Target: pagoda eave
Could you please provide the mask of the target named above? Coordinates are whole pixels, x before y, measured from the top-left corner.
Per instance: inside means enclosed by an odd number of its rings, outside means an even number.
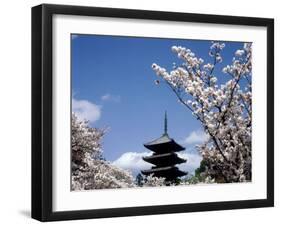
[[[185,148],[178,144],[174,142],[170,142],[166,143],[152,144],[144,144],[145,147],[150,150],[157,153],[167,153],[173,151],[173,152],[177,152],[185,150]]]
[[[152,164],[160,166],[163,165],[174,165],[184,163],[186,162],[186,160],[179,157],[178,156],[176,153],[172,152],[170,153],[158,154],[154,154],[150,156],[143,157],[143,160]]]
[[[172,166],[167,166],[169,167],[165,167],[153,168],[149,170],[143,170],[142,173],[143,174],[147,176],[153,174],[153,176],[160,177],[170,178],[174,178],[181,177],[186,175],[188,174],[180,170],[176,167]]]
[[[164,133],[162,136],[150,142],[144,144],[145,147],[150,150],[156,152],[160,153],[171,152],[171,151],[176,152],[185,150],[186,149],[174,141],[174,139],[171,139],[167,133]]]

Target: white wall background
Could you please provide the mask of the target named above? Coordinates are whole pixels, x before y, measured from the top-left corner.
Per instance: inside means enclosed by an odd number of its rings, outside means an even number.
[[[38,222],[30,218],[30,198],[31,138],[31,115],[31,75],[31,50],[31,7],[43,1],[29,0],[25,1],[15,0],[13,1],[1,1],[0,26],[0,102],[0,154],[0,224],[5,226],[12,225],[38,225]],[[61,222],[51,223],[57,225],[124,225],[150,225],[154,224],[173,225],[177,224],[192,225],[246,225],[253,225],[258,224],[263,225],[280,221],[278,214],[281,210],[281,181],[280,177],[281,167],[280,161],[281,135],[281,109],[280,105],[281,89],[276,86],[275,97],[275,141],[275,175],[276,191],[275,208],[265,208],[255,209],[192,213],[119,218]],[[275,62],[276,66],[275,75],[275,84],[281,84],[280,76],[281,70],[278,63],[281,59],[280,51],[281,29],[280,30],[281,16],[277,0],[255,1],[235,0],[231,1],[219,0],[206,0],[190,1],[186,0],[160,1],[144,0],[140,1],[132,0],[63,0],[57,1],[48,1],[44,3],[67,4],[109,7],[130,8],[152,10],[175,11],[198,13],[223,14],[242,16],[267,17],[275,18]]]

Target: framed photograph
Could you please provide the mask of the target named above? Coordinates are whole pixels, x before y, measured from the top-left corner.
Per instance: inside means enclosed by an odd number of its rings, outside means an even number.
[[[43,4],[32,8],[32,217],[41,221],[47,221],[127,216],[264,207],[274,206],[274,19],[136,10]]]

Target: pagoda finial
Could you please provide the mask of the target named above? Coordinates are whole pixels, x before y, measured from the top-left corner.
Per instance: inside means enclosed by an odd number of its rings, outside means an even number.
[[[167,111],[165,111],[164,125],[164,134],[167,135]]]

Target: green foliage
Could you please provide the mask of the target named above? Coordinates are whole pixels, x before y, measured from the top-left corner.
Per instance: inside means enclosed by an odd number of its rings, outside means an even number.
[[[206,181],[205,180],[205,176],[202,174],[205,172],[207,164],[204,160],[202,160],[199,167],[195,170],[195,174],[190,177],[185,181],[189,184],[196,184],[202,182]]]
[[[143,185],[144,178],[140,172],[136,177],[136,182],[137,186],[142,187]]]
[[[201,175],[204,171],[205,172],[207,164],[208,163],[204,160],[203,159],[200,163],[199,169],[198,167],[195,171],[195,176],[197,177],[201,177]]]

